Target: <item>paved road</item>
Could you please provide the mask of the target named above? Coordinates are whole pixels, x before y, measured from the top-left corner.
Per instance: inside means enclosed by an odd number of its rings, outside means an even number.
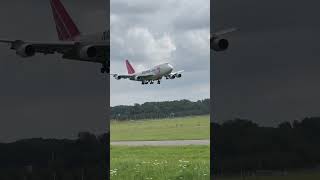
[[[111,145],[124,146],[178,146],[195,145],[210,145],[210,140],[166,140],[164,141],[123,141],[111,142]]]

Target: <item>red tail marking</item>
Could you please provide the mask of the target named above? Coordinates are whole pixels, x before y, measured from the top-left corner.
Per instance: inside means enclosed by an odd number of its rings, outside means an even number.
[[[135,72],[134,68],[132,67],[128,60],[126,60],[126,65],[128,73],[129,74],[134,74]]]
[[[58,35],[59,39],[64,41],[69,40],[75,40],[75,36],[76,37],[80,35],[80,31],[79,30],[66,10],[60,0],[50,0],[50,2],[52,9],[55,22]]]

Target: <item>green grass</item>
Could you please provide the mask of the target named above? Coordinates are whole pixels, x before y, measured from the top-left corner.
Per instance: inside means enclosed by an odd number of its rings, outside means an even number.
[[[288,172],[288,174],[286,175],[280,176],[282,175],[276,176],[263,176],[239,177],[241,176],[235,177],[216,177],[213,179],[218,180],[239,180],[237,179],[246,180],[302,180],[319,180],[320,178],[320,172],[310,171],[299,171],[295,172],[291,171],[293,172]]]
[[[209,146],[188,146],[166,147],[135,147],[115,146],[111,146],[111,166],[110,175],[112,180],[145,180],[149,179],[156,180],[175,180],[179,179],[190,180],[210,180],[210,150]]]
[[[151,120],[127,121],[122,122],[118,121],[111,121],[111,141],[122,141],[145,140],[182,140],[205,139],[210,139],[210,118],[209,114],[204,116],[197,116],[178,118],[171,119]]]

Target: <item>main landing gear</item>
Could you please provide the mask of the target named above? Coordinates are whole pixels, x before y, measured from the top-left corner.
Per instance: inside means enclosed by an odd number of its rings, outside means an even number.
[[[100,68],[101,73],[110,73],[110,69],[108,63],[103,63],[101,69]]]
[[[154,81],[152,80],[148,81],[142,81],[142,85],[147,84],[154,84]],[[160,80],[157,80],[157,84],[160,84]]]

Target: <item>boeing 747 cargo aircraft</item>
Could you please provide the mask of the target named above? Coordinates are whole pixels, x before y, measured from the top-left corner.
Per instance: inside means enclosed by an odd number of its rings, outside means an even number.
[[[161,64],[154,67],[148,70],[147,70],[140,72],[136,72],[127,59],[126,61],[126,65],[128,73],[128,75],[124,75],[112,74],[114,78],[118,80],[123,79],[127,79],[135,81],[141,81],[143,85],[144,84],[149,84],[147,83],[153,84],[155,80],[156,82],[157,80],[157,84],[160,84],[160,80],[164,77],[167,79],[170,79],[181,78],[183,70],[182,71],[172,72],[173,70],[173,66],[168,63]]]
[[[101,73],[109,73],[110,35],[109,29],[101,33],[93,34],[85,34],[81,33],[68,13],[63,5],[60,0],[50,0],[50,4],[52,9],[53,17],[56,27],[57,34],[60,41],[54,42],[36,42],[20,40],[14,40],[0,39],[0,42],[9,44],[11,49],[15,50],[17,55],[25,58],[34,56],[36,53],[49,54],[59,53],[62,54],[62,58],[67,59],[97,63],[102,64]]]

